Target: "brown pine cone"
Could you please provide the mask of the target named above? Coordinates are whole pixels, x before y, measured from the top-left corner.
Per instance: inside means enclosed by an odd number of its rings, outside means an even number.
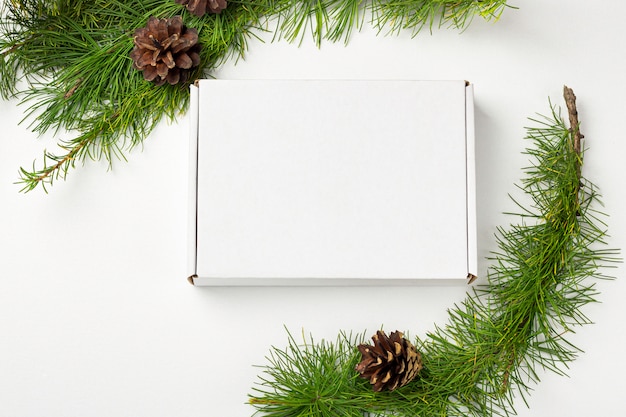
[[[421,355],[416,349],[411,342],[404,338],[402,333],[398,331],[392,332],[389,337],[382,331],[378,331],[372,338],[374,346],[363,344],[357,346],[363,357],[360,363],[356,365],[356,371],[360,373],[363,378],[369,379],[374,391],[391,390],[404,386],[416,377],[422,368],[422,360]]]
[[[193,28],[185,28],[181,16],[176,16],[170,19],[159,19],[152,16],[148,21],[146,27],[137,29],[134,34],[134,41],[135,47],[131,53],[134,68],[142,71],[145,80],[152,81],[159,86],[167,82],[172,85],[186,82],[193,68],[197,67],[200,63],[198,36],[197,30]]]
[[[176,4],[186,5],[186,8],[193,14],[200,17],[204,15],[208,11],[212,13],[219,13],[227,7],[227,0],[175,0]]]

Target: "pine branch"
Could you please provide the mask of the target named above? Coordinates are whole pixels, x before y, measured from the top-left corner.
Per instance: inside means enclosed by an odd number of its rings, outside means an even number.
[[[341,390],[321,397],[311,396],[309,382],[316,386],[327,377],[324,372],[311,379],[310,356],[317,357],[319,345],[296,346],[291,338],[289,348],[281,351],[280,361],[273,360],[263,369],[268,378],[262,378],[249,400],[259,412],[276,417],[303,415],[321,417],[343,415],[364,415],[408,417],[437,415],[485,417],[514,415],[514,399],[516,392],[524,401],[532,385],[539,382],[539,371],[543,369],[564,375],[568,365],[581,351],[565,338],[574,328],[591,322],[582,311],[583,306],[596,300],[597,292],[589,278],[606,278],[599,269],[616,260],[617,251],[598,247],[604,244],[605,225],[593,207],[598,200],[597,188],[580,177],[581,155],[576,118],[571,128],[566,127],[553,106],[552,115],[536,121],[539,126],[527,128],[527,136],[534,144],[527,151],[532,161],[520,188],[532,198],[533,206],[523,208],[522,222],[507,229],[499,228],[496,236],[498,248],[489,275],[489,284],[473,289],[463,303],[450,309],[448,323],[427,334],[424,340],[417,339],[415,344],[422,353],[424,368],[418,379],[392,392],[373,393],[368,384],[353,380],[355,373],[346,373],[347,381],[334,381]],[[353,359],[346,361],[346,341],[341,341],[341,354],[325,360],[343,371],[354,366]],[[322,400],[333,408],[303,411],[294,404],[315,404]],[[323,345],[324,352],[333,352],[333,348]],[[355,352],[356,340],[348,340]],[[536,223],[526,224],[525,219],[532,219]],[[565,93],[567,101],[573,93]],[[574,106],[568,114],[576,114]],[[289,383],[299,379],[299,384]]]
[[[248,47],[247,42],[260,31],[274,30],[276,39],[299,41],[309,33],[319,46],[324,40],[348,42],[353,30],[361,28],[367,12],[371,13],[372,23],[380,29],[388,25],[392,31],[404,28],[416,30],[422,26],[449,25],[461,29],[469,23],[473,15],[479,15],[486,19],[497,18],[505,5],[505,0],[234,0],[219,14],[198,18],[173,1],[153,0],[21,0],[4,2],[0,15],[0,95],[4,98],[19,96],[28,107],[26,115],[34,131],[40,134],[50,131],[57,133],[62,130],[78,132],[75,140],[59,143],[65,152],[61,155],[44,154],[43,169],[20,170],[25,192],[36,188],[36,184],[50,184],[53,178],[65,177],[77,160],[84,161],[87,156],[120,157],[143,140],[159,120],[185,111],[188,100],[188,86],[157,88],[144,82],[133,68],[129,55],[133,46],[132,35],[136,28],[144,26],[150,16],[161,18],[182,14],[186,25],[199,30],[201,65],[190,81],[203,76],[229,58],[243,56]],[[109,107],[120,113],[116,121],[103,129],[98,118],[110,112]],[[17,91],[17,83],[24,80],[28,87],[23,91]]]
[[[109,147],[105,146],[96,147],[98,152],[97,156],[88,149],[93,148],[103,133],[119,116],[119,112],[115,112],[107,119],[102,122],[100,130],[91,131],[78,137],[73,140],[60,145],[62,150],[66,151],[66,154],[58,155],[44,150],[43,164],[43,168],[36,170],[34,162],[32,172],[20,167],[20,180],[17,184],[23,184],[21,191],[31,191],[41,185],[44,191],[47,192],[46,185],[52,185],[55,180],[61,179],[65,179],[69,170],[75,167],[76,160],[83,160],[87,156],[91,156],[92,159],[99,159],[104,155],[107,161],[111,162],[113,153]],[[47,164],[51,160],[54,164]],[[117,149],[116,154],[120,154]]]
[[[88,140],[83,140],[73,147],[62,145],[60,146],[68,152],[64,155],[60,156],[44,151],[43,163],[44,167],[40,170],[36,170],[33,163],[33,170],[29,171],[21,167],[20,170],[20,180],[17,184],[23,184],[21,191],[31,191],[41,184],[43,190],[47,193],[46,185],[52,185],[55,180],[60,178],[65,179],[68,171],[75,166],[76,155],[80,153],[91,142]],[[48,165],[48,160],[55,162],[54,164]]]
[[[54,180],[65,177],[77,163],[104,158],[111,164],[114,158],[126,159],[124,154],[142,142],[163,117],[172,119],[185,110],[189,99],[188,85],[160,88],[144,81],[140,73],[132,68],[129,56],[133,43],[131,35],[135,27],[144,25],[150,15],[173,15],[181,11],[181,7],[173,2],[149,0],[133,5],[123,1],[105,2],[94,0],[79,2],[37,2],[9,5],[9,19],[3,20],[0,26],[11,38],[6,40],[5,54],[0,61],[0,88],[4,96],[14,96],[17,73],[23,73],[29,86],[27,90],[19,93],[23,104],[28,105],[25,118],[30,120],[34,131],[41,134],[51,131],[56,134],[61,131],[75,132],[77,138],[59,143],[62,153],[45,152],[41,168],[20,169],[20,183],[24,185],[21,191],[31,191],[39,185],[50,185]],[[204,44],[214,46],[201,50],[202,65],[193,75],[192,80],[203,76],[204,69],[213,67],[232,50],[245,48],[245,37],[252,21],[257,18],[242,18],[239,12],[226,12],[201,25],[199,18],[190,18],[191,22],[204,27],[200,37]]]

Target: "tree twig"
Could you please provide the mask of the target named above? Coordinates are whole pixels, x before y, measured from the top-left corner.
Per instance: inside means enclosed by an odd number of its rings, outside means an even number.
[[[581,141],[584,137],[580,131],[580,123],[578,117],[578,113],[576,105],[576,97],[572,89],[564,85],[564,93],[563,93],[566,105],[568,110],[570,126],[570,130],[573,135],[573,142],[572,146],[576,154],[580,157],[581,153]],[[577,174],[580,179],[580,162],[577,162]]]
[[[580,123],[578,117],[578,113],[576,105],[576,97],[572,89],[564,85],[563,94],[568,111],[570,126],[570,131],[573,136],[572,145],[573,150],[576,155],[575,165],[578,182],[576,188],[576,202],[579,206],[579,193],[581,186],[581,169],[582,159],[581,140],[585,137],[580,131]]]

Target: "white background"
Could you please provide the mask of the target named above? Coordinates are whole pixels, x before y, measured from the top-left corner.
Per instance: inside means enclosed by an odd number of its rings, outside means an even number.
[[[285,326],[298,335],[302,329],[318,338],[334,338],[339,330],[372,332],[380,326],[420,334],[445,321],[447,307],[463,299],[466,287],[383,288],[194,288],[186,282],[187,121],[183,118],[175,125],[162,124],[126,162],[117,162],[109,173],[105,163],[90,163],[71,172],[67,181],[57,183],[47,196],[40,190],[24,195],[14,183],[19,165],[28,166],[55,142],[49,138],[38,138],[18,123],[26,109],[11,101],[0,103],[1,130],[0,155],[0,416],[79,416],[214,417],[249,416],[254,411],[245,401],[269,347],[286,344]],[[480,273],[484,277],[489,263],[481,260],[494,248],[494,228],[512,221],[500,213],[515,208],[508,198],[525,165],[523,129],[534,112],[548,112],[548,97],[560,104],[563,83],[575,88],[586,144],[584,174],[600,186],[609,217],[610,246],[626,248],[626,218],[623,214],[626,142],[623,125],[626,114],[626,38],[623,27],[626,5],[622,0],[595,2],[580,0],[516,0],[519,10],[506,10],[499,23],[476,21],[462,34],[450,29],[422,33],[413,39],[406,33],[396,37],[377,37],[370,28],[354,35],[349,46],[325,44],[319,51],[308,40],[301,46],[252,42],[245,61],[229,62],[214,74],[222,78],[307,78],[466,79],[475,84]],[[529,400],[530,410],[520,401],[516,402],[520,416],[623,416],[626,363],[623,358],[626,281],[623,266],[611,271],[619,280],[599,283],[601,302],[584,310],[597,323],[581,329],[570,339],[586,351],[570,368],[570,379],[546,373]]]

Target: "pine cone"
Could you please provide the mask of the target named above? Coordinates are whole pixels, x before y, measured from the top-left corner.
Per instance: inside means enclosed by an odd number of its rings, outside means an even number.
[[[193,14],[200,17],[204,15],[207,10],[212,13],[219,13],[227,7],[227,0],[175,0],[176,4],[186,5],[186,8]]]
[[[159,19],[152,16],[148,21],[146,27],[137,29],[134,34],[134,41],[135,47],[131,53],[134,68],[143,71],[144,80],[152,81],[158,85],[162,85],[166,82],[172,85],[186,82],[189,77],[191,70],[200,64],[198,34],[196,29],[184,27],[181,16],[176,16],[170,19]]]
[[[389,337],[380,329],[372,338],[374,345],[359,344],[358,349],[362,355],[362,361],[356,365],[356,371],[360,373],[362,377],[369,379],[374,391],[378,392],[386,389],[390,391],[405,385],[415,378],[422,368],[422,360],[421,356],[412,343],[403,337],[403,333],[396,331],[391,333]]]

